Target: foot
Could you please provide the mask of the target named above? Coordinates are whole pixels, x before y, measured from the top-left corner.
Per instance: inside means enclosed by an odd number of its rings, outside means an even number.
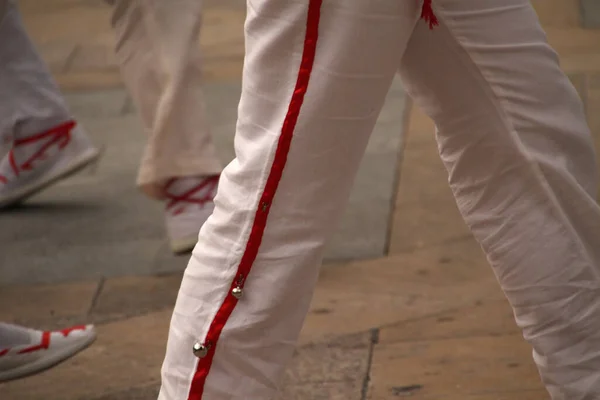
[[[166,187],[167,203],[165,208],[166,226],[171,248],[174,253],[179,254],[191,252],[198,241],[198,234],[201,227],[212,213],[214,208],[213,198],[215,197],[219,176],[195,177],[176,178],[169,181]]]
[[[96,339],[96,332],[92,325],[77,326],[59,331],[41,331],[4,323],[0,323],[0,382],[16,379],[39,373],[56,365],[70,358],[90,345]]]
[[[97,159],[100,152],[91,143],[82,129],[77,127],[75,121],[69,121],[44,132],[20,139],[14,140],[11,150],[0,162],[0,208],[11,206],[19,203],[50,185],[77,172]]]

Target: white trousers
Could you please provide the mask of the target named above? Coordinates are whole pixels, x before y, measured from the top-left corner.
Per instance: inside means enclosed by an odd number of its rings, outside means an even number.
[[[420,4],[415,0],[249,0],[245,29],[247,49],[235,144],[236,158],[223,170],[214,213],[200,232],[199,242],[186,270],[172,319],[162,377],[161,400],[267,400],[273,397],[285,366],[289,360],[309,306],[325,244],[339,220],[366,145],[394,74],[399,70],[409,93],[436,123],[439,147],[460,212],[482,247],[513,309],[516,321],[530,345],[541,376],[553,400],[591,400],[600,398],[600,209],[594,200],[598,178],[591,137],[577,93],[563,73],[528,0],[433,0],[440,26],[431,31],[420,18]]]

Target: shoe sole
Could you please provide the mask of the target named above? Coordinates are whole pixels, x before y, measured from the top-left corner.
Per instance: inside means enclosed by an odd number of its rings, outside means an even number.
[[[83,154],[71,162],[66,168],[59,170],[53,174],[48,176],[41,180],[31,184],[23,188],[17,192],[9,196],[0,199],[0,208],[5,208],[16,205],[31,197],[48,187],[59,181],[75,174],[96,161],[101,156],[101,151],[94,149]]]
[[[96,334],[87,337],[86,340],[64,349],[48,357],[43,357],[29,364],[26,364],[18,368],[0,373],[0,382],[5,382],[13,380],[20,379],[43,372],[71,358],[91,345],[96,339]]]
[[[184,239],[172,240],[170,242],[170,247],[172,252],[176,255],[183,255],[190,254],[193,250],[198,241],[198,236],[194,235],[193,237],[189,237]]]

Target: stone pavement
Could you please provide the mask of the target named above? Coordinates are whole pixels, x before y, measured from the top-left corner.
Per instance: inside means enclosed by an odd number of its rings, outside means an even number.
[[[438,158],[431,121],[402,97],[399,85],[390,96],[371,150],[390,148],[396,153],[377,166],[363,166],[363,174],[395,168],[398,152],[403,149],[399,183],[394,174],[382,176],[383,185],[372,189],[368,179],[357,181],[353,204],[338,235],[357,235],[352,224],[374,198],[366,196],[373,189],[382,203],[395,198],[390,217],[372,228],[380,239],[362,248],[382,255],[352,254],[342,247],[330,247],[330,262],[324,267],[294,360],[287,372],[280,399],[384,400],[410,397],[415,399],[518,400],[547,399],[531,360],[531,351],[514,325],[511,312],[479,248],[460,219],[446,182],[446,173]],[[186,259],[170,257],[163,243],[159,207],[134,194],[133,181],[140,143],[131,138],[139,128],[121,84],[111,51],[112,37],[107,27],[108,9],[97,0],[21,0],[27,25],[78,115],[98,141],[107,145],[107,157],[98,168],[53,189],[23,208],[0,215],[3,225],[12,228],[0,238],[0,280],[0,319],[47,328],[86,321],[98,323],[100,337],[94,346],[60,367],[28,379],[0,386],[0,400],[118,400],[155,398],[170,314]],[[240,0],[208,0],[203,45],[206,51],[207,91],[214,107],[216,129],[226,159],[242,57],[241,27],[244,11]],[[600,106],[600,30],[581,30],[578,0],[539,0],[534,3],[564,66],[584,100],[595,136],[600,139],[600,116],[592,111]],[[383,214],[362,214],[378,220]],[[96,227],[103,220],[111,230]]]

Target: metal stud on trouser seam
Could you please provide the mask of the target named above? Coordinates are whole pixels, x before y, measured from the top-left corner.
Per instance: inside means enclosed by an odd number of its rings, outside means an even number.
[[[234,297],[239,300],[242,297],[243,293],[243,289],[240,287],[236,287],[232,289],[232,292],[231,292]]]
[[[196,357],[201,358],[203,358],[207,356],[209,350],[209,346],[198,342],[193,345],[193,353]]]

